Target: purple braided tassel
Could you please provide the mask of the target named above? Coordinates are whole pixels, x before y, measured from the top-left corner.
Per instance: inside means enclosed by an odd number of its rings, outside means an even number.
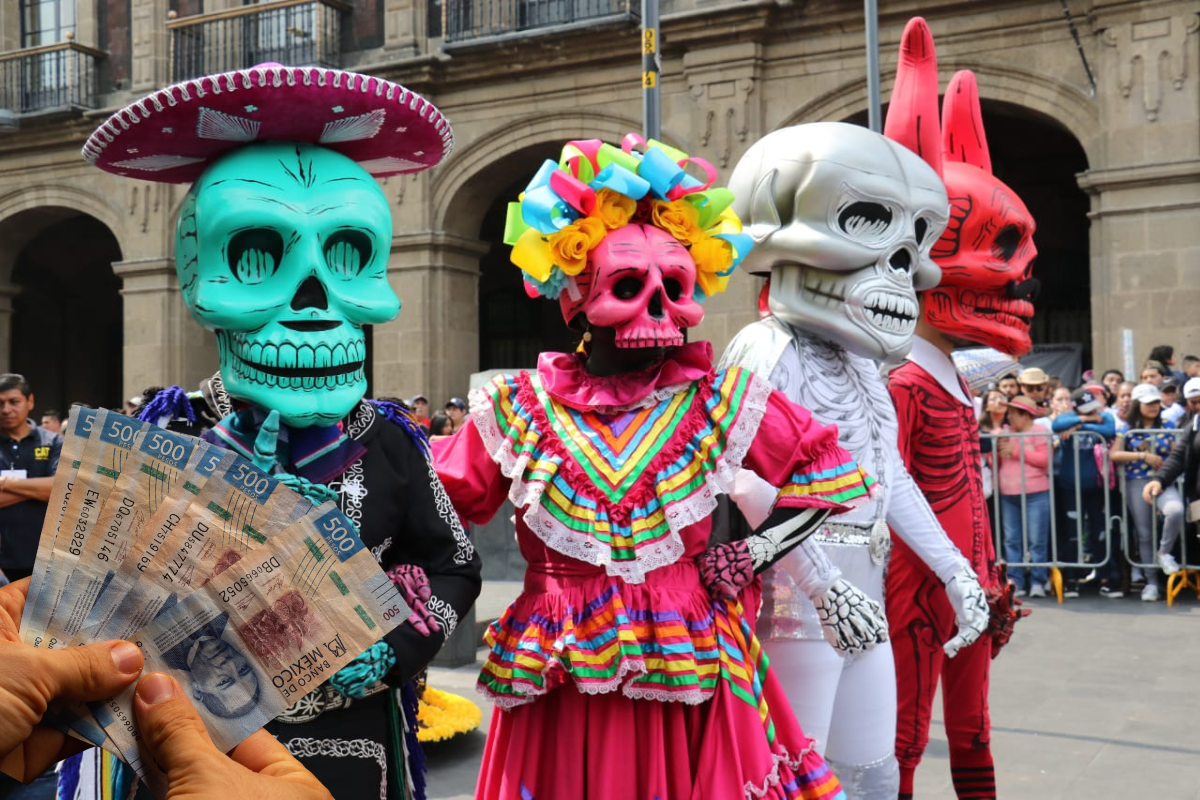
[[[145,404],[137,413],[136,418],[156,425],[158,419],[164,416],[174,419],[181,416],[185,416],[189,424],[195,424],[195,413],[186,391],[175,384],[159,392],[150,402]]]
[[[432,458],[431,448],[427,432],[415,419],[409,411],[390,401],[373,399],[369,401],[385,418],[402,428],[423,453],[427,460]]]

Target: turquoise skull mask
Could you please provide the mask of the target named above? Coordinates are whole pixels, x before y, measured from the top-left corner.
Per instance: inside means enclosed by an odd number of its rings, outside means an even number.
[[[397,316],[401,303],[388,282],[387,267],[392,235],[391,213],[378,183],[352,160],[331,150],[307,144],[264,143],[243,147],[214,162],[194,184],[183,202],[176,233],[176,265],[185,304],[199,325],[216,332],[222,377],[230,396],[279,412],[283,422],[295,427],[333,424],[349,413],[366,392],[364,325],[387,322]]]

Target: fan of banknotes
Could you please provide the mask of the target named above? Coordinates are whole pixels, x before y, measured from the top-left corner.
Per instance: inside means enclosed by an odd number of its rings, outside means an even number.
[[[129,639],[142,649],[146,670],[172,673],[192,698],[216,746],[225,752],[308,693],[406,619],[411,611],[359,538],[355,529],[332,502],[316,506],[237,453],[115,413],[75,406],[70,415],[20,630],[22,641],[36,647],[59,648],[112,639]],[[131,766],[158,798],[166,797],[166,778],[143,747],[133,711],[132,687],[99,703],[54,705],[42,721],[112,752]]]

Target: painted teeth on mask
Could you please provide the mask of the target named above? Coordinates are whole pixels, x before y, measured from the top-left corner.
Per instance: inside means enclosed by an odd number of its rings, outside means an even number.
[[[284,343],[279,346],[279,356],[278,367],[288,369],[297,367],[297,349],[292,343]]]

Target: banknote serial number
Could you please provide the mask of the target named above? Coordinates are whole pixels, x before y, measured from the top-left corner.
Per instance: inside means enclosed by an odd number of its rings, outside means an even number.
[[[241,592],[247,589],[257,577],[271,573],[281,566],[277,556],[272,557],[245,573],[226,588],[220,590],[219,594],[222,602],[228,603]]]
[[[98,560],[106,562],[110,560],[109,552],[115,547],[122,527],[126,519],[130,515],[135,502],[134,498],[123,497],[118,507],[113,521],[105,532],[101,548],[95,555]]]
[[[68,549],[70,553],[78,557],[81,553],[87,531],[89,518],[97,511],[97,502],[101,496],[99,492],[89,489],[85,493],[83,504],[80,510]]]

